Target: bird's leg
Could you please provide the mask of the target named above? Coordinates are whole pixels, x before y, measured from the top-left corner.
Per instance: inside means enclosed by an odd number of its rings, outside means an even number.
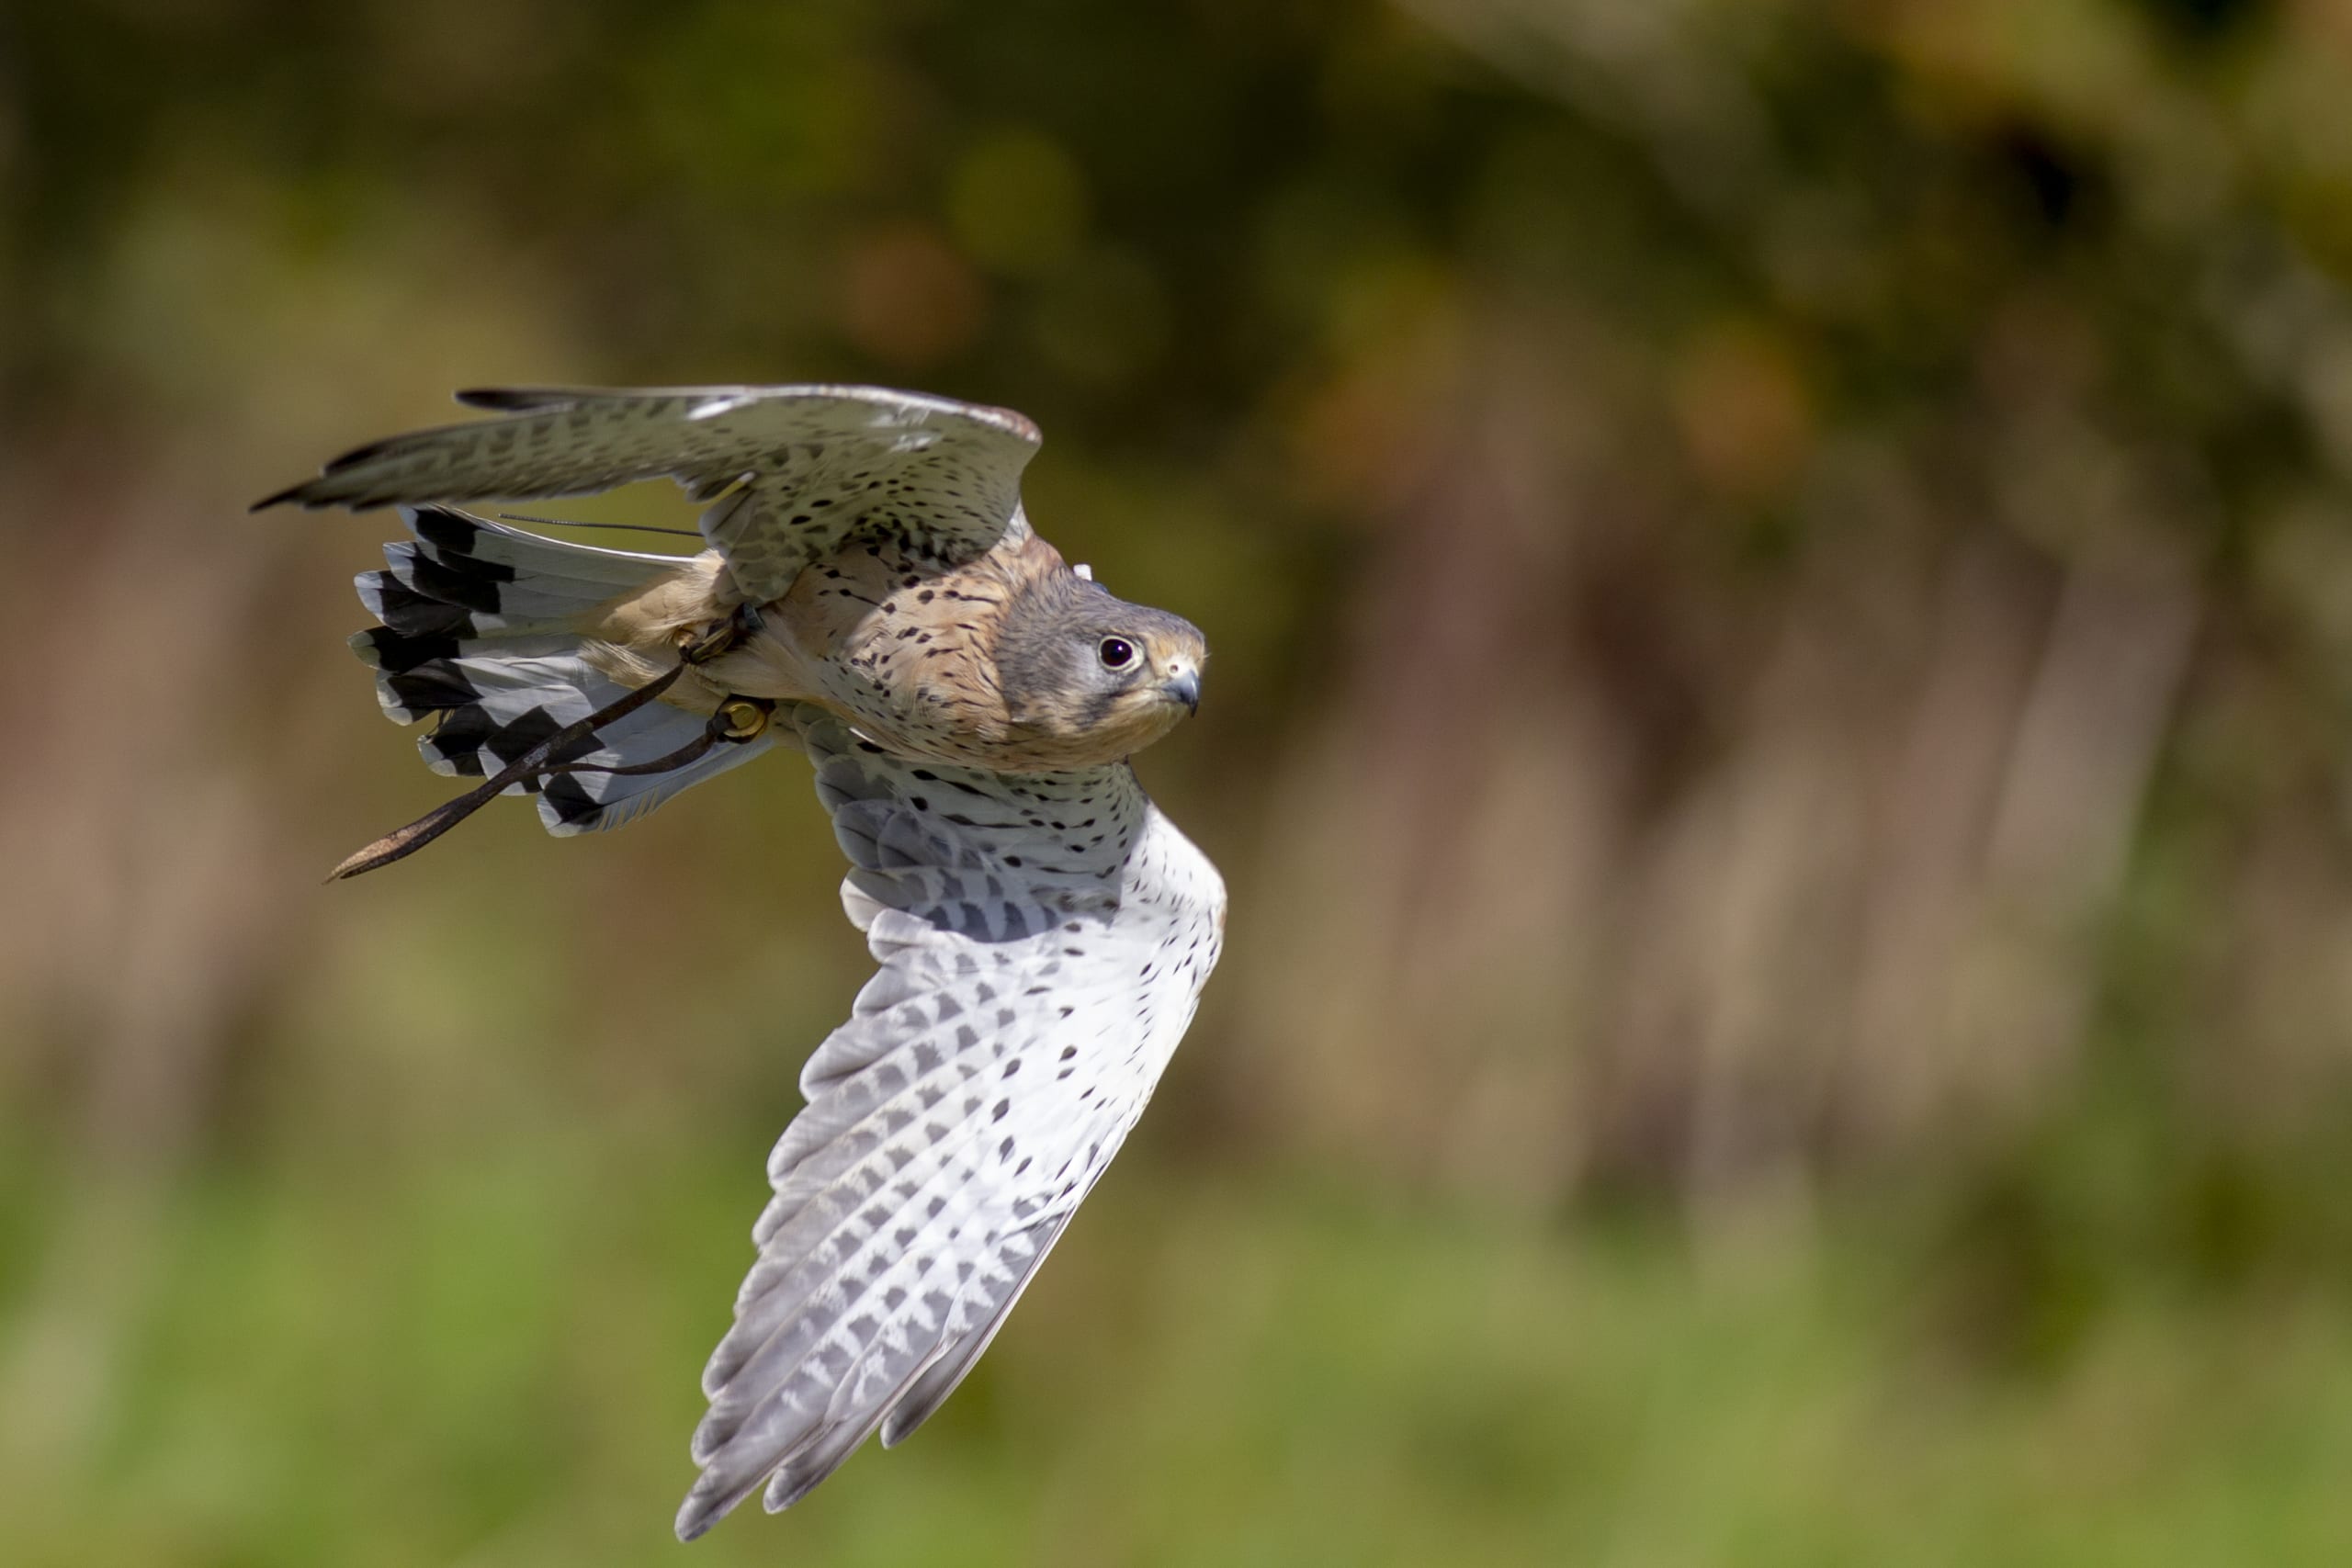
[[[739,604],[724,617],[693,633],[680,635],[681,657],[686,664],[706,664],[729,651],[760,628],[761,618],[755,606],[749,604]]]
[[[518,781],[575,772],[639,774],[669,771],[697,760],[721,740],[741,744],[764,731],[775,704],[766,700],[729,695],[721,701],[701,736],[684,747],[645,763],[609,767],[554,761],[560,754],[592,738],[604,727],[647,705],[674,684],[689,665],[699,665],[722,655],[759,625],[755,609],[741,604],[725,618],[681,639],[681,660],[661,675],[594,712],[555,731],[482,784],[355,852],[331,872],[328,881],[346,879],[395,862],[424,847]]]

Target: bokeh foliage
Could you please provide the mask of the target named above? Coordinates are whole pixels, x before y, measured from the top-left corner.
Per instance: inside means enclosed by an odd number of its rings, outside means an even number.
[[[1206,707],[1141,769],[1233,885],[1232,949],[1152,1116],[974,1380],[906,1450],[864,1457],[783,1522],[735,1521],[694,1550],[718,1562],[2338,1562],[2352,1551],[2352,21],[2323,0],[1202,0],[1160,6],[608,0],[35,0],[0,11],[0,601],[19,649],[0,713],[0,1562],[160,1565],[663,1559],[701,1356],[717,1335],[797,1066],[863,976],[823,822],[791,760],[730,775],[610,840],[548,843],[523,812],[492,812],[425,859],[344,888],[312,881],[345,851],[437,797],[335,646],[383,523],[242,512],[343,445],[438,416],[456,385],[873,379],[1021,407],[1048,432],[1028,493],[1043,530],[1124,592],[1190,615],[1216,650]],[[595,514],[677,521],[676,504],[636,495]]]

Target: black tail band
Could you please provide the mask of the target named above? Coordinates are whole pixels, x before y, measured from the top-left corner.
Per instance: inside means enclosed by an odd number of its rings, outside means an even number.
[[[643,763],[607,767],[552,761],[605,728],[646,705],[674,684],[689,665],[706,662],[734,644],[747,627],[741,612],[708,630],[685,649],[681,661],[652,681],[633,689],[605,706],[554,731],[481,784],[356,852],[334,868],[327,881],[347,879],[390,863],[420,851],[519,781],[582,772],[635,774],[666,772],[695,761],[720,741],[743,742],[759,734],[774,705],[763,700],[730,697],[721,702],[701,736],[686,746]]]

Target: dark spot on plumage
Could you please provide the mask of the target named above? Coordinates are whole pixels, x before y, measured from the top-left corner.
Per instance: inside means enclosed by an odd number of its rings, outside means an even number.
[[[559,774],[547,779],[544,789],[544,798],[553,806],[560,818],[567,825],[577,825],[601,813],[602,805],[594,799],[578,775]]]
[[[492,727],[481,745],[503,763],[511,763],[544,742],[564,726],[545,707],[532,707],[505,725]],[[548,760],[558,761],[575,761],[594,751],[598,743],[594,737],[584,737],[553,751]]]
[[[486,777],[487,771],[478,751],[470,748],[452,750],[444,741],[442,732],[449,728],[445,724],[430,738],[435,749],[456,774],[468,777]]]
[[[497,724],[481,705],[469,705],[447,712],[431,736],[433,745],[460,774],[476,775],[488,772],[481,760],[484,753],[503,765],[532,750],[561,726],[543,708],[532,708],[506,725]],[[552,760],[571,761],[587,754],[596,747],[593,739],[582,739],[556,751]]]
[[[356,649],[364,643],[363,658],[388,673],[408,671],[432,660],[455,658],[458,652],[458,638],[446,636],[404,636],[388,626],[377,626],[363,633],[354,639]]]
[[[400,706],[413,714],[465,707],[477,702],[481,694],[454,663],[446,660],[436,660],[386,676],[383,682]]]
[[[408,574],[410,582],[417,591],[432,599],[487,614],[495,614],[499,607],[498,583],[513,579],[514,569],[463,557],[463,570],[420,552],[412,561]]]
[[[474,546],[483,530],[473,521],[444,508],[425,507],[415,512],[411,529],[421,539],[441,551],[468,556],[474,554]],[[513,580],[513,569],[484,561],[481,565],[485,571],[502,573],[501,581]]]
[[[377,596],[377,614],[383,624],[403,636],[443,636],[460,638],[472,635],[475,628],[466,607],[418,592],[387,571],[366,573],[363,579]]]

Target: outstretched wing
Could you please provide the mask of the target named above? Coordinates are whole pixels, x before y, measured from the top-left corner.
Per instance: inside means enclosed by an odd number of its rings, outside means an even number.
[[[702,1472],[676,1521],[682,1539],[698,1535],[764,1482],[771,1512],[797,1501],[878,1427],[890,1446],[919,1426],[966,1374],[1133,1124],[1188,1023],[1222,939],[1225,897],[1216,871],[1150,803],[1124,763],[1074,774],[1025,777],[910,764],[890,757],[815,709],[793,716],[851,869],[842,899],[882,967],[802,1073],[808,1106],[786,1130],[769,1164],[775,1196],[753,1233],[761,1252],[704,1380],[712,1405],[692,1445]]]
[[[993,547],[1018,513],[1020,475],[1041,439],[1034,423],[1011,411],[886,389],[820,385],[634,389],[493,389],[459,392],[458,400],[503,417],[414,432],[363,446],[329,463],[319,477],[256,503],[343,504],[356,510],[388,503],[514,500],[594,493],[641,479],[671,477],[710,507],[701,521],[705,536],[724,554],[739,598],[756,604],[781,595],[804,566],[857,531],[891,536],[943,561],[960,561]]]

